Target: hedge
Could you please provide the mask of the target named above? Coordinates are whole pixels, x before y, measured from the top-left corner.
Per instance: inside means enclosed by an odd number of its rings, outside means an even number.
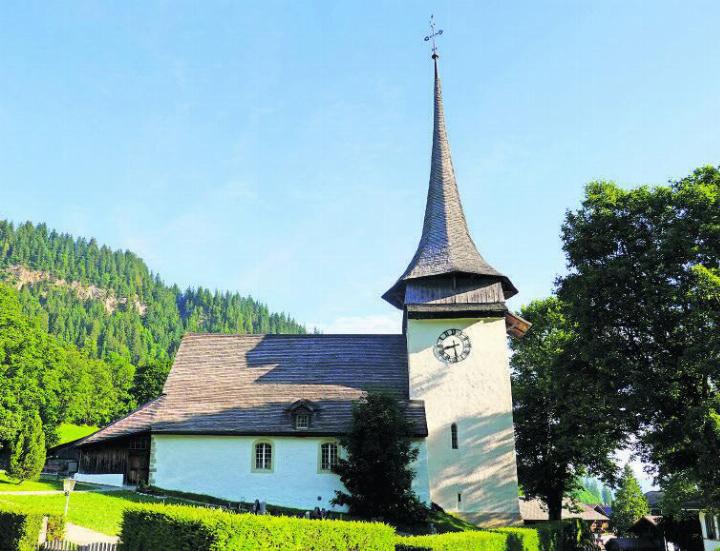
[[[486,531],[468,531],[466,532],[456,532],[434,535],[421,536],[399,537],[395,539],[397,551],[467,551],[471,550],[486,551],[509,551],[508,544],[509,536],[503,533]]]
[[[584,523],[577,519],[567,520],[568,521],[540,523],[531,527],[511,527],[499,528],[486,531],[457,532],[428,536],[402,537],[396,538],[396,549],[400,551],[470,550],[485,551],[576,551],[582,542],[587,530]]]
[[[333,551],[358,550],[390,551],[394,549],[394,529],[385,524],[326,520],[321,521],[286,517],[258,516],[249,514],[235,514],[215,509],[172,505],[143,505],[130,507],[124,511],[120,540],[122,551],[232,551],[256,549],[273,549],[282,550],[313,549]]]
[[[5,506],[0,506],[0,551],[35,551],[43,523],[44,517],[48,517],[48,528],[47,533],[48,539],[61,539],[64,533],[65,523],[64,518],[59,515],[49,515],[39,509],[23,507],[17,508],[9,508]]]
[[[493,532],[502,533],[508,535],[508,551],[551,551],[549,550],[541,549],[539,531],[534,528],[506,527],[502,528],[494,529]]]

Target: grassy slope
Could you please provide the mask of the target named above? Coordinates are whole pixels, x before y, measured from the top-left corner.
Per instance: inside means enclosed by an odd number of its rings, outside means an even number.
[[[141,496],[133,492],[120,491],[108,493],[78,493],[71,495],[68,517],[69,522],[82,526],[110,535],[119,535],[123,510],[130,503],[158,503],[158,499]],[[64,509],[65,499],[63,494],[51,495],[33,496],[0,495],[0,504],[8,505],[19,504],[45,508],[48,512],[62,514]],[[183,504],[179,501],[168,499],[166,503]]]
[[[84,425],[79,425],[67,423],[63,423],[58,428],[58,435],[59,439],[57,445],[63,444],[69,442],[71,442],[84,437],[98,430],[98,426]]]
[[[62,490],[63,486],[62,480],[58,480],[54,478],[46,477],[42,477],[38,480],[29,480],[19,483],[7,476],[4,471],[0,471],[0,493],[7,492],[45,491]],[[80,483],[76,485],[76,490],[86,490],[94,487]]]

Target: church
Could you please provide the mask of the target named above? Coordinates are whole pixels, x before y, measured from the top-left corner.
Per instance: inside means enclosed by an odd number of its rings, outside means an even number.
[[[183,338],[161,396],[78,443],[80,458],[77,479],[122,484],[148,483],[164,489],[210,495],[233,501],[255,501],[304,509],[333,508],[329,502],[342,484],[331,468],[343,452],[336,439],[350,428],[353,404],[367,391],[381,389],[398,397],[413,428],[413,441],[419,450],[413,487],[419,498],[481,525],[509,524],[520,520],[507,337],[520,338],[530,325],[507,310],[505,301],[517,293],[512,281],[485,261],[470,236],[456,182],[445,125],[437,56],[434,52],[434,123],[430,177],[421,240],[405,271],[381,298],[403,312],[402,333],[393,335],[247,335],[189,334]]]

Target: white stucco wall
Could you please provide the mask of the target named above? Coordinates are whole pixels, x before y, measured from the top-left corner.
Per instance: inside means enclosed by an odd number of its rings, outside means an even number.
[[[77,473],[73,476],[75,480],[81,482],[86,482],[114,486],[123,486],[123,480],[124,476],[122,473],[118,474],[89,474]]]
[[[331,506],[330,501],[335,495],[335,490],[344,489],[339,477],[333,473],[319,473],[319,446],[334,439],[314,437],[279,437],[261,438],[273,444],[273,472],[252,472],[254,444],[259,438],[242,436],[211,436],[153,435],[152,440],[150,471],[150,483],[162,488],[210,495],[234,501],[252,502],[257,498],[271,504],[308,509],[318,506],[328,509],[342,510]],[[423,441],[417,443],[420,448],[420,456],[415,467],[417,473],[415,487],[417,494],[427,499],[427,472]]]
[[[424,400],[429,433],[426,443],[428,470],[431,499],[447,510],[500,519],[505,522],[519,519],[518,494],[507,339],[504,318],[484,319],[426,320],[409,320],[407,328],[411,398]],[[448,328],[461,329],[470,337],[472,348],[470,355],[460,363],[446,364],[435,356],[434,349],[438,336]],[[451,449],[451,423],[458,425],[459,449]],[[458,504],[457,493],[462,493],[462,503]]]
[[[716,528],[716,538],[717,539],[708,539],[708,534],[706,528],[706,516],[704,512],[700,512],[700,522],[702,531],[704,547],[705,551],[714,551],[720,548],[720,542],[717,538],[720,538],[720,528],[717,517],[714,519]]]
[[[273,444],[273,472],[252,472],[254,444],[259,438],[240,436],[211,436],[155,435],[152,438],[151,483],[162,488],[210,495],[230,500],[251,502],[257,499],[272,504],[309,509],[319,506],[331,509],[330,501],[342,486],[337,475],[318,472],[319,445],[329,439],[310,437],[284,437],[262,438]]]

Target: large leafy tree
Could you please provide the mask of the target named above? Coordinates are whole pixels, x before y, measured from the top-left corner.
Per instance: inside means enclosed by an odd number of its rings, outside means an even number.
[[[560,520],[563,497],[578,490],[581,477],[589,473],[613,481],[617,468],[612,458],[613,452],[623,445],[627,432],[623,418],[618,416],[618,406],[608,380],[598,376],[593,364],[585,361],[578,355],[577,326],[567,317],[563,303],[554,297],[543,300],[535,301],[521,310],[521,315],[533,324],[529,332],[521,339],[512,341],[513,354],[511,362],[518,473],[525,495],[529,497],[539,496],[547,503],[551,520]]]
[[[683,179],[665,186],[627,190],[607,181],[588,184],[581,208],[567,214],[563,229],[563,238],[570,274],[562,280],[559,292],[577,326],[579,354],[585,361],[593,361],[600,376],[612,382],[616,392],[628,405],[625,416],[636,427],[643,458],[657,466],[661,483],[678,476],[695,484],[708,507],[720,505],[720,476],[713,466],[720,450],[720,404],[717,397],[720,376],[720,170],[706,166]]]
[[[384,393],[369,393],[354,406],[352,427],[348,433],[339,440],[347,456],[341,459],[335,469],[348,492],[337,491],[333,503],[349,506],[351,514],[366,518],[380,517],[399,522],[413,522],[423,519],[426,511],[411,488],[414,472],[411,465],[419,453],[412,443],[412,425],[406,418],[400,403],[395,397]]]
[[[634,474],[630,465],[626,465],[618,488],[612,510],[612,523],[619,534],[626,534],[631,526],[638,520],[649,513],[649,505]]]
[[[26,428],[28,421],[35,413],[39,414],[46,443],[51,446],[56,438],[55,429],[60,422],[106,423],[126,411],[133,403],[129,396],[133,373],[132,369],[123,370],[104,361],[89,358],[72,345],[63,342],[45,331],[41,319],[24,313],[16,290],[0,283],[0,382],[0,449],[8,449]]]

